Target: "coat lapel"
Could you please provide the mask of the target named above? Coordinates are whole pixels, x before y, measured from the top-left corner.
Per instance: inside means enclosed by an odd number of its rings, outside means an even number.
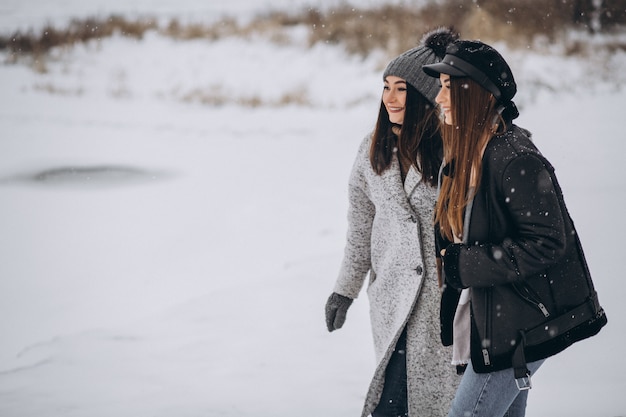
[[[414,167],[411,166],[403,187],[399,161],[395,156],[392,161],[392,164],[382,175],[385,185],[391,196],[396,202],[398,206],[402,208],[412,215],[414,212],[409,202],[409,197],[415,189],[421,178],[421,176]]]
[[[408,198],[412,197],[411,196],[422,179],[422,176],[417,170],[414,166],[411,166],[405,180],[404,185],[404,189]]]

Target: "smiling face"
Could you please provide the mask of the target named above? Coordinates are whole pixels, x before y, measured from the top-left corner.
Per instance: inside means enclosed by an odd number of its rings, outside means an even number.
[[[390,122],[401,126],[404,120],[407,90],[407,85],[405,80],[395,76],[387,76],[384,81],[384,86],[382,100],[385,107],[389,115]]]
[[[441,111],[444,117],[444,123],[451,126],[453,122],[452,117],[451,109],[450,90],[450,76],[446,74],[440,74],[440,78],[441,88],[435,100],[437,104],[439,104],[441,108]]]

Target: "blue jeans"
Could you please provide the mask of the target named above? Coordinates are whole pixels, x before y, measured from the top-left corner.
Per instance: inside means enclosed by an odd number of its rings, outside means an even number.
[[[489,373],[477,374],[473,369],[470,362],[462,378],[451,407],[448,417],[524,417],[529,390],[519,391],[514,378],[514,372],[512,368]],[[544,360],[528,363],[527,366],[533,376]]]

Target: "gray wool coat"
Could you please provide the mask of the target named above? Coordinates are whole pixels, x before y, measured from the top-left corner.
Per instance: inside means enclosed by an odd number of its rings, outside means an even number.
[[[440,339],[439,307],[440,295],[435,263],[435,246],[432,228],[436,189],[427,185],[417,170],[412,167],[403,185],[398,158],[394,156],[392,165],[381,175],[375,173],[370,165],[369,150],[372,138],[369,134],[361,144],[350,176],[347,242],[341,268],[333,291],[351,298],[357,298],[369,273],[367,291],[370,307],[370,315],[377,365],[365,400],[362,417],[369,416],[378,403],[383,389],[385,369],[402,330],[407,327],[407,373],[409,417],[427,417],[446,416],[460,378],[451,364],[451,349],[443,346]]]

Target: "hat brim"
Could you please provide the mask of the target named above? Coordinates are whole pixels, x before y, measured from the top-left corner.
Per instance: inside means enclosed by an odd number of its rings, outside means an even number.
[[[497,86],[481,71],[472,64],[458,57],[449,54],[444,57],[442,61],[438,63],[423,66],[423,71],[428,75],[432,77],[439,77],[440,74],[446,74],[455,77],[468,77],[476,82],[482,87],[494,95],[495,98],[499,100],[501,96],[501,92]]]
[[[452,76],[461,77],[470,76],[467,73],[454,66],[453,66],[444,61],[433,64],[426,65],[422,67],[423,71],[428,75],[432,77],[438,78],[442,74],[446,74]]]

